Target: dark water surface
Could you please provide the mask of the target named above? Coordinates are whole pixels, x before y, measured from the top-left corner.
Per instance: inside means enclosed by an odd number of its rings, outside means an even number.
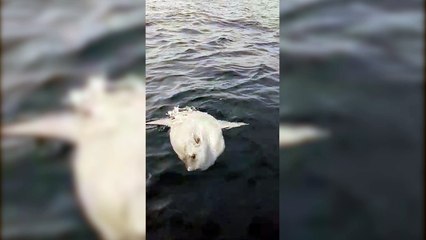
[[[280,153],[280,239],[303,240],[359,240],[418,240],[423,239],[423,116],[423,24],[422,1],[339,1],[317,0],[310,1],[284,0],[281,4],[281,42],[281,88],[280,117],[282,122],[307,123],[323,127],[331,132],[331,137],[327,140],[287,149],[282,149]]]
[[[279,203],[278,173],[279,56],[278,1],[273,0],[263,1],[185,1],[148,1],[146,23],[147,65],[147,121],[165,117],[166,112],[176,106],[193,106],[222,120],[247,122],[249,126],[224,131],[226,149],[211,168],[202,172],[188,172],[171,147],[167,129],[154,127],[147,129],[147,170],[152,176],[147,192],[147,215],[148,239],[278,239]]]
[[[348,239],[401,240],[422,239],[423,209],[423,104],[423,1],[369,0],[283,0],[281,4],[280,116],[276,111],[276,75],[270,73],[278,68],[276,58],[277,16],[270,6],[275,1],[176,1],[152,2],[147,24],[148,58],[148,119],[162,118],[166,111],[176,105],[193,105],[221,119],[247,121],[250,126],[225,132],[227,149],[212,168],[204,172],[188,174],[172,151],[166,129],[148,128],[148,170],[153,176],[149,191],[149,227],[153,232],[152,238],[179,233],[183,227],[195,237],[240,235],[242,239],[259,236],[263,229],[270,230],[277,217],[270,212],[277,209],[276,188],[258,187],[276,183],[276,146],[266,143],[277,138],[276,119],[289,122],[305,122],[329,128],[333,135],[328,140],[280,151],[280,237],[286,240]],[[145,1],[88,1],[4,0],[2,4],[2,120],[8,120],[64,107],[60,100],[65,92],[95,72],[107,72],[113,76],[135,71],[143,75],[145,60]],[[2,239],[97,239],[82,217],[74,196],[69,165],[72,150],[60,142],[19,141],[19,144],[2,142]],[[186,236],[174,235],[186,239],[191,239]]]

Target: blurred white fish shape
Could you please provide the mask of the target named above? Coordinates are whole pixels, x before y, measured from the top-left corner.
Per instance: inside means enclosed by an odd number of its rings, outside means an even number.
[[[225,144],[221,129],[228,129],[248,125],[247,123],[239,122],[230,122],[218,120],[207,113],[199,111],[193,108],[187,107],[183,108],[175,107],[173,110],[168,112],[168,118],[153,121],[146,123],[149,125],[162,125],[170,127],[170,141],[173,149],[185,165],[187,171],[201,170],[204,171],[214,164],[216,160],[223,152],[225,148]]]
[[[279,141],[280,139],[280,147],[290,147],[317,140],[325,138],[331,134],[327,131],[317,127],[305,125],[298,125],[280,124]]]
[[[145,93],[144,84],[136,78],[126,79],[115,85],[107,85],[106,80],[101,77],[91,78],[85,88],[71,92],[69,102],[72,107],[71,111],[44,116],[24,122],[9,125],[2,128],[2,134],[12,136],[29,136],[62,139],[72,143],[76,146],[72,167],[78,197],[87,218],[97,231],[102,239],[109,240],[126,240],[145,239],[145,207],[146,203],[145,194],[146,183],[145,144],[146,129],[145,120]]]

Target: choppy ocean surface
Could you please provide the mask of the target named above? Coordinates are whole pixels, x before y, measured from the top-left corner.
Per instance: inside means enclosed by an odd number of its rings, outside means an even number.
[[[423,1],[414,0],[404,1],[387,0],[381,1],[281,0],[280,119],[287,122],[305,122],[330,129],[333,135],[328,140],[280,151],[280,239],[422,239],[423,199],[423,150],[422,146],[423,98]],[[147,23],[147,31],[163,25],[174,39],[168,39],[170,46],[160,42],[161,36],[151,36],[153,41],[159,41],[162,49],[151,48],[157,56],[150,62],[153,72],[148,83],[148,91],[165,91],[158,100],[151,94],[148,118],[159,118],[175,104],[190,104],[221,119],[248,121],[251,125],[246,129],[236,129],[225,133],[227,149],[214,166],[202,175],[185,172],[168,144],[167,129],[149,128],[149,161],[148,166],[153,176],[149,191],[149,200],[154,200],[150,213],[159,215],[160,222],[148,221],[157,236],[177,232],[169,226],[200,227],[194,236],[209,235],[214,236],[235,234],[218,217],[232,216],[228,206],[247,204],[268,190],[254,191],[247,198],[243,198],[250,188],[256,189],[268,179],[247,177],[272,172],[264,163],[255,171],[254,164],[271,160],[251,153],[261,145],[264,154],[266,143],[254,140],[254,136],[277,119],[260,106],[275,105],[269,96],[260,98],[262,89],[253,90],[257,81],[244,81],[250,76],[256,80],[256,71],[263,69],[258,77],[275,78],[266,74],[276,61],[265,63],[272,45],[255,46],[267,38],[261,35],[277,24],[264,9],[268,5],[254,8],[228,1],[201,2],[198,7],[166,1],[167,5],[157,1],[157,12],[175,6],[182,10],[168,23]],[[145,54],[145,1],[40,1],[7,0],[2,2],[2,112],[4,121],[63,107],[60,99],[65,92],[93,73],[105,71],[114,76],[130,72],[144,74]],[[70,148],[59,142],[20,141],[20,143],[2,143],[2,239],[96,239],[82,217],[74,196],[69,166]],[[241,214],[247,218],[235,228],[247,230],[247,223],[253,222],[249,237],[271,227],[261,212],[272,205]],[[205,207],[212,215],[198,212],[196,224],[191,225],[184,214],[191,202],[195,208]],[[220,100],[218,88],[227,88],[231,78],[236,79],[234,91],[240,92],[226,101]],[[167,58],[179,58],[179,67],[155,69],[155,62],[167,62]],[[208,30],[218,29],[207,43],[200,38],[203,28],[209,24]],[[184,14],[204,19],[186,28]],[[198,191],[187,196],[182,191],[205,187],[216,188],[205,192]],[[160,211],[179,203],[184,206],[182,212]],[[245,46],[238,46],[241,35],[252,34]],[[192,41],[207,50],[186,47],[182,42]],[[174,70],[187,75],[160,79]],[[234,64],[242,67],[231,68],[230,59],[251,59]],[[247,56],[246,45],[250,52],[262,53],[267,57]],[[176,52],[161,60],[159,51],[170,53],[174,48]],[[273,195],[265,195],[258,202],[274,201]],[[197,69],[197,64],[212,66],[210,71]],[[152,149],[160,149],[163,155],[152,155]],[[263,61],[265,66],[253,67],[257,61]],[[249,163],[238,161],[244,155]],[[180,39],[182,31],[189,39]],[[195,202],[201,195],[207,200]],[[221,47],[231,51],[216,52]],[[196,88],[191,90],[190,83],[196,83]],[[151,186],[160,186],[157,193]],[[217,207],[224,212],[210,211]],[[211,63],[204,54],[210,54]],[[211,12],[213,7],[220,13]],[[223,63],[224,69],[216,68]]]
[[[411,239],[423,239],[423,171],[424,167],[423,130],[423,74],[424,28],[423,1],[412,0],[406,1],[386,0],[382,1],[283,0],[280,7],[281,35],[280,45],[281,59],[280,118],[282,122],[305,123],[322,127],[332,132],[328,140],[281,150],[280,155],[280,239],[304,240],[373,239],[393,240]]]
[[[147,134],[147,171],[152,177],[147,192],[147,225],[148,239],[278,239],[279,213],[279,156],[278,141],[279,99],[279,4],[276,0],[260,1],[243,0],[235,1],[147,1],[146,30],[147,121],[166,117],[166,113],[175,106],[192,106],[222,120],[247,122],[248,126],[224,131],[226,149],[213,166],[202,172],[188,172],[171,147],[167,128],[149,127]]]

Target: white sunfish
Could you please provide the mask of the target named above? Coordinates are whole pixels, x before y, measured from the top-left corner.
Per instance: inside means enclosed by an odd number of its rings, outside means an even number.
[[[61,139],[76,145],[72,168],[78,197],[87,218],[104,240],[129,239],[145,239],[146,232],[145,221],[145,189],[146,185],[145,142],[145,93],[143,83],[136,81],[123,84],[120,88],[117,82],[117,89],[108,89],[107,82],[103,78],[97,77],[90,80],[86,88],[72,92],[69,99],[73,109],[63,113],[55,113],[2,127],[2,135],[11,136],[28,136]]]
[[[214,164],[217,158],[221,155],[225,148],[225,144],[221,129],[228,129],[248,125],[247,123],[239,122],[230,122],[218,120],[212,116],[204,112],[199,111],[189,107],[183,108],[174,107],[174,110],[168,112],[168,118],[153,121],[146,123],[149,125],[162,125],[170,127],[170,141],[173,149],[185,165],[187,171],[201,170],[205,170]]]

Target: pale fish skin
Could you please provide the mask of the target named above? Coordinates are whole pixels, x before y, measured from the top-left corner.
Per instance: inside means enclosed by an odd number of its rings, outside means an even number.
[[[143,83],[134,80],[126,83],[114,90],[107,90],[107,82],[101,77],[97,77],[90,80],[86,88],[72,92],[69,97],[69,102],[73,107],[72,111],[45,116],[25,122],[15,124],[2,128],[2,135],[19,136],[32,136],[62,139],[70,142],[76,145],[76,150],[72,165],[75,184],[78,197],[87,218],[103,239],[108,240],[138,240],[145,239],[146,232],[145,211],[146,202],[145,195],[146,180],[145,147],[146,139],[145,126],[145,91]]]
[[[228,129],[248,125],[247,123],[239,122],[230,122],[218,120],[208,114],[189,107],[183,108],[174,107],[174,110],[168,112],[168,118],[153,121],[146,123],[149,125],[162,125],[170,127],[170,141],[173,149],[185,165],[187,171],[199,170],[204,171],[213,165],[217,159],[223,152],[225,148],[225,142],[222,133],[222,129]]]
[[[279,137],[280,143],[280,147],[290,147],[302,144],[309,142],[326,138],[330,136],[330,132],[326,130],[317,127],[306,125],[297,125],[281,124],[280,127]]]

